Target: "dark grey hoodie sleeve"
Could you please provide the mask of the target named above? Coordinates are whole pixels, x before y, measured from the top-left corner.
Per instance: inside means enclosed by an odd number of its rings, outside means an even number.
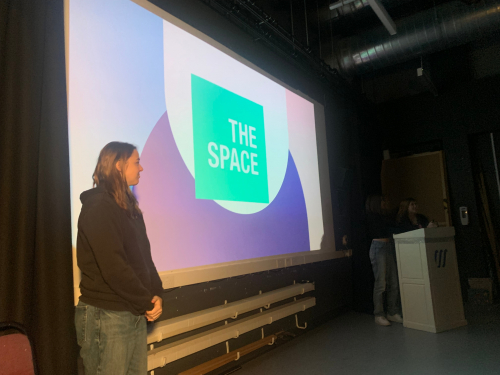
[[[163,291],[164,291],[161,279],[154,264],[151,254],[151,250],[147,255],[147,260],[146,260],[150,274],[151,280],[151,284],[154,294],[162,298],[163,298]],[[145,233],[147,233],[145,224],[143,216],[141,214],[140,218],[142,227]]]
[[[91,206],[86,213],[85,218],[81,223],[81,227],[82,233],[92,251],[98,267],[101,273],[103,279],[114,292],[125,300],[130,303],[133,308],[141,314],[154,308],[154,306],[151,302],[153,295],[141,282],[129,264],[123,245],[123,236],[120,216],[109,202],[101,201],[101,204]]]

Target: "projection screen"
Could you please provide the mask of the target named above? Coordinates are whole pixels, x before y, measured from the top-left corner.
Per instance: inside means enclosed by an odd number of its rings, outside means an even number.
[[[66,0],[66,30],[72,218],[73,242],[75,247],[81,193],[92,187],[92,175],[100,149],[110,141],[125,141],[137,146],[144,169],[139,184],[133,189],[143,212],[155,264],[166,288],[340,257],[334,250],[333,228],[325,135],[324,110],[320,104],[295,91],[210,38],[144,0]],[[75,292],[80,281],[75,267]]]

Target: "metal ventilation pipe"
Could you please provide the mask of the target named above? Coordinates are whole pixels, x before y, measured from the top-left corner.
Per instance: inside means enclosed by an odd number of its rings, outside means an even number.
[[[344,5],[334,10],[332,15],[332,19],[338,19],[339,16],[346,16],[355,13],[364,8],[369,7],[367,0],[355,0],[355,1],[346,5]]]
[[[337,8],[332,11],[327,18],[328,20],[330,18],[335,21],[343,18],[344,17],[352,18],[356,17],[361,13],[366,15],[370,10],[370,6],[367,0],[355,0],[352,2]],[[404,4],[413,0],[380,0],[386,9],[388,9]],[[337,3],[339,1],[335,0],[329,5]],[[331,11],[328,9],[329,13]]]
[[[451,2],[396,22],[398,33],[393,36],[388,36],[385,28],[378,28],[372,31],[340,40],[337,44],[337,51],[331,62],[342,74],[349,75],[361,74],[413,59],[420,56],[463,44],[491,34],[500,28],[500,0],[485,0],[478,4],[468,6],[458,2]]]

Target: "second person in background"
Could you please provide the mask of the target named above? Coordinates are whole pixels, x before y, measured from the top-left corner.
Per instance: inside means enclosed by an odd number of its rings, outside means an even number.
[[[401,315],[399,300],[399,287],[396,258],[394,243],[392,237],[392,229],[394,226],[394,221],[388,213],[388,204],[384,196],[378,195],[372,195],[367,198],[366,205],[367,219],[369,236],[372,241],[369,252],[370,259],[375,280],[373,295],[375,322],[377,325],[387,326],[391,325],[390,321],[401,323],[403,322]],[[387,302],[387,316],[384,310],[384,293],[386,294]]]

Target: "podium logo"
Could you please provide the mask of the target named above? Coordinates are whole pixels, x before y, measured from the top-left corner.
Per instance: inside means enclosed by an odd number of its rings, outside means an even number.
[[[446,249],[444,250],[435,250],[434,256],[435,262],[438,268],[444,268],[446,265],[446,257],[448,250]]]
[[[262,106],[201,78],[195,75],[191,75],[195,177],[196,199],[203,199],[265,203],[269,203],[264,117]]]

